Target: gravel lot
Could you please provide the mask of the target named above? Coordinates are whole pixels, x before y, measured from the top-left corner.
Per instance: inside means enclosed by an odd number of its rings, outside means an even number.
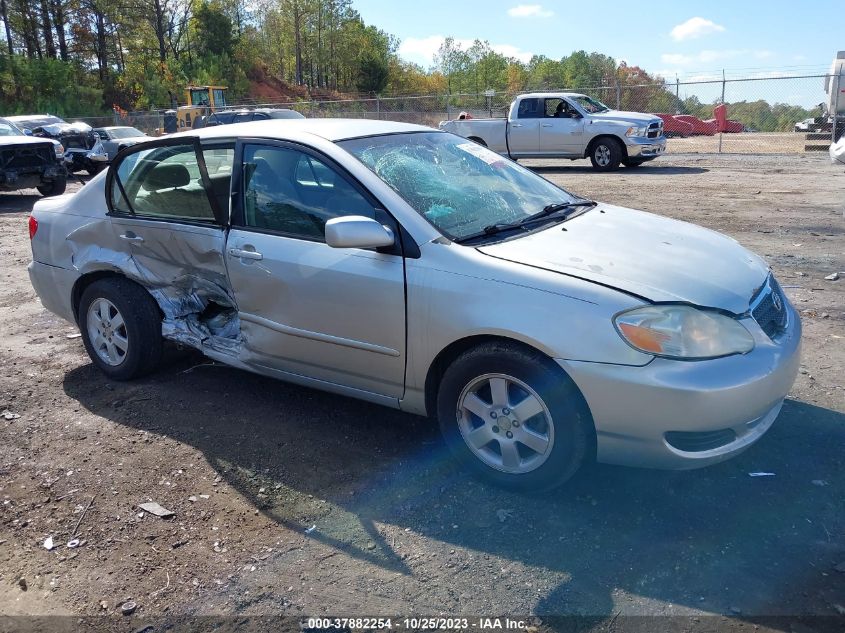
[[[468,478],[448,460],[434,425],[425,419],[206,363],[197,354],[173,352],[171,362],[157,375],[131,383],[111,383],[92,367],[72,326],[41,309],[25,273],[30,254],[25,221],[37,195],[0,194],[0,413],[0,534],[0,614],[116,615],[110,622],[121,630],[139,630],[148,618],[200,615],[420,615],[597,615],[609,630],[631,615],[726,615],[715,620],[722,629],[740,630],[761,615],[802,616],[801,630],[824,630],[845,612],[845,172],[813,156],[669,155],[638,169],[597,175],[583,162],[527,162],[541,174],[582,195],[690,221],[725,232],[768,259],[805,320],[804,366],[780,418],[764,439],[739,458],[705,470],[672,473],[595,465],[554,495],[539,498],[505,493]],[[154,500],[176,513],[170,520],[139,512],[138,504]],[[129,599],[138,604],[134,615],[120,619],[121,605]],[[65,547],[78,521],[79,548]],[[761,628],[797,631],[778,619]],[[41,545],[50,535],[58,546],[50,552]],[[842,271],[838,282],[824,276]],[[759,470],[775,476],[748,477]]]

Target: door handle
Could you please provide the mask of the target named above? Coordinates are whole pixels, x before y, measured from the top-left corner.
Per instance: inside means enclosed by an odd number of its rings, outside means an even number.
[[[231,257],[243,259],[256,260],[263,260],[263,255],[255,251],[244,250],[235,248],[229,248],[228,253]]]
[[[549,128],[553,127],[552,124],[548,123],[545,123],[541,125],[545,128]]]
[[[135,234],[131,232],[124,233],[119,236],[123,240],[131,242],[138,243],[144,242],[144,238]]]
[[[523,127],[523,125],[521,124],[515,123],[510,125],[512,126],[510,127],[519,128]]]

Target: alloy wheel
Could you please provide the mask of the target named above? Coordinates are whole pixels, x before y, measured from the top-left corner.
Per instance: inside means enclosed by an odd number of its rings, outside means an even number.
[[[539,395],[528,385],[515,377],[504,374],[486,374],[475,379],[464,388],[458,400],[457,419],[460,432],[470,451],[485,464],[499,471],[516,474],[523,474],[534,470],[542,465],[550,455],[554,442],[554,424],[548,408]]]
[[[93,301],[88,308],[87,319],[87,327],[89,339],[95,352],[100,359],[107,364],[115,367],[119,365],[125,360],[129,347],[128,337],[124,318],[112,302],[104,298],[100,298]]]

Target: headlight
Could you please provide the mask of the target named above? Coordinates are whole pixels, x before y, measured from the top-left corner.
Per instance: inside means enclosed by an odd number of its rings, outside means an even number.
[[[626,136],[633,137],[642,137],[647,136],[647,126],[633,126],[629,127],[626,133]]]
[[[754,349],[753,337],[739,321],[715,311],[699,309],[685,305],[656,305],[638,308],[618,314],[614,319],[614,324],[621,337],[635,349],[653,355],[677,359],[698,360],[746,353]]]
[[[56,159],[57,158],[62,158],[64,154],[64,147],[59,143],[58,143],[54,146],[55,152]]]

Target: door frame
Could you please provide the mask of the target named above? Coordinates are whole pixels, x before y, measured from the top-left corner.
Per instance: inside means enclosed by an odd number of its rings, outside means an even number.
[[[173,222],[181,224],[194,224],[202,226],[217,226],[225,229],[229,223],[228,211],[221,208],[213,192],[202,150],[203,145],[199,136],[184,136],[182,137],[171,137],[140,143],[130,146],[119,152],[110,165],[106,177],[105,188],[108,216],[127,218],[144,219],[166,222]],[[193,221],[179,218],[151,217],[136,214],[133,210],[129,213],[114,209],[112,192],[119,166],[127,157],[145,150],[171,146],[189,146],[193,146],[202,185],[214,216],[214,222],[200,221]],[[122,182],[117,180],[117,184],[126,203],[130,204]],[[214,139],[214,145],[233,144],[230,139]],[[236,151],[233,161],[238,159]],[[233,162],[233,171],[236,163]]]

